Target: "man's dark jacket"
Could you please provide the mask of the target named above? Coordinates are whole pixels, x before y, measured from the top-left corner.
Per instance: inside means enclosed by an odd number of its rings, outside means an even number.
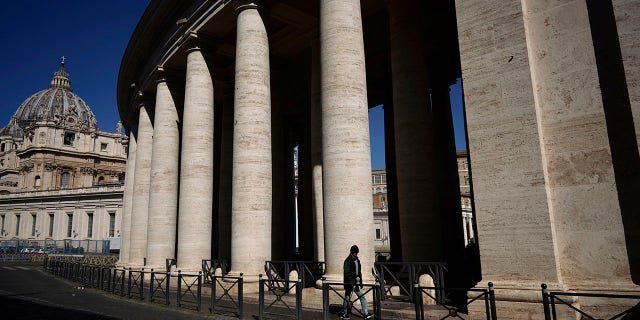
[[[348,291],[352,291],[354,285],[357,285],[361,284],[362,275],[361,270],[362,270],[360,262],[358,258],[350,254],[344,261],[343,267],[344,273],[344,278],[343,282],[345,283],[344,288]],[[357,280],[360,279],[360,281]]]

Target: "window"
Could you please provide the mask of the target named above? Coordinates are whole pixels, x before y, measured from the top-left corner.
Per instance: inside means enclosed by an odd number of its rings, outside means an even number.
[[[64,136],[63,144],[67,146],[72,146],[75,139],[75,133],[71,132],[66,132],[65,131]]]
[[[105,180],[104,176],[100,176],[98,179],[98,184],[100,184],[104,183],[104,179]]]
[[[1,216],[1,226],[0,230],[1,234],[0,235],[3,236],[4,236],[5,226],[5,215],[1,215],[0,218]]]
[[[15,235],[17,236],[19,235],[20,225],[21,216],[19,215],[20,214],[16,215],[16,220],[17,218],[16,222]]]
[[[108,144],[106,143],[101,143],[100,146],[100,151],[102,152],[106,152],[107,150]]]
[[[464,176],[465,183],[463,184],[465,185],[469,185],[470,183],[470,181],[469,176]]]
[[[32,225],[31,232],[31,236],[36,236],[36,223],[37,219],[36,218],[36,214],[34,213],[35,214],[31,214],[32,218]]]
[[[376,227],[375,232],[376,239],[381,239],[381,229],[377,228]]]
[[[35,188],[39,188],[41,185],[41,178],[40,176],[36,176],[35,178],[34,185]]]
[[[89,211],[87,214],[88,218],[87,233],[87,237],[92,237],[93,225],[93,213],[89,213]]]
[[[67,237],[69,237],[69,239],[72,235],[73,215],[72,213],[67,213],[68,226],[67,227]]]
[[[48,235],[49,237],[53,237],[54,221],[54,215],[53,213],[49,213],[49,231]]]
[[[115,212],[109,212],[109,237],[114,237],[115,225]]]
[[[5,150],[5,145],[3,142],[0,146],[0,152],[4,152]]]
[[[67,188],[69,187],[70,177],[70,173],[68,172],[63,172],[61,176],[61,187],[63,188]]]

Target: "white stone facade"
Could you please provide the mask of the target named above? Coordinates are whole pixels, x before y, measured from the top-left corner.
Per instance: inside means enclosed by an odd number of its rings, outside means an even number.
[[[1,227],[0,239],[70,240],[99,240],[121,237],[122,204],[127,138],[121,131],[111,132],[98,130],[94,115],[84,101],[72,92],[69,78],[63,64],[53,77],[49,88],[38,92],[25,100],[5,127],[0,130],[0,211]],[[117,130],[121,130],[119,123]]]

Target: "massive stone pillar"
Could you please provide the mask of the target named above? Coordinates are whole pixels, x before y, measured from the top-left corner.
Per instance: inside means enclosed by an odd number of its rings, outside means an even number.
[[[153,151],[151,163],[151,171],[149,194],[149,202],[147,248],[147,264],[152,268],[164,268],[166,258],[175,258],[175,248],[179,179],[179,163],[180,147],[179,119],[175,101],[166,79],[160,78],[157,83],[153,136]]]
[[[264,262],[271,259],[272,178],[271,103],[269,53],[268,40],[264,22],[254,1],[243,1],[238,8],[237,25],[234,108],[233,165],[232,198],[232,229],[231,262],[233,274],[244,272],[246,281],[256,281],[258,274],[263,273]]]
[[[354,244],[360,246],[360,257],[364,271],[371,270],[374,261],[373,214],[371,195],[371,167],[365,61],[360,0],[330,0],[321,2],[320,18],[321,46],[321,85],[323,164],[323,193],[325,240],[326,275],[328,279],[342,281],[343,261],[348,255],[350,246]],[[363,272],[365,278],[370,277],[369,272]]]
[[[310,114],[311,158],[311,166],[312,170],[311,177],[311,183],[312,187],[311,192],[311,206],[315,238],[314,243],[315,248],[314,253],[314,257],[315,261],[324,261],[325,257],[324,242],[323,204],[322,181],[322,119],[321,96],[320,84],[321,80],[320,57],[320,48],[319,39],[314,39],[312,44],[311,77],[311,110]]]
[[[562,5],[544,5],[532,0],[524,0],[523,8],[533,91],[540,141],[549,215],[553,222],[554,242],[559,271],[563,282],[572,288],[589,287],[624,287],[632,284],[623,230],[620,201],[618,194],[612,158],[612,147],[608,136],[606,107],[617,108],[622,106],[606,106],[607,93],[600,84],[599,69],[606,66],[598,64],[592,33],[599,25],[590,25],[586,2],[575,1]]]
[[[121,226],[121,238],[119,260],[119,265],[127,265],[129,262],[129,257],[131,237],[132,206],[133,202],[135,168],[136,154],[137,149],[136,134],[137,129],[133,126],[130,130],[128,144],[128,155],[126,165],[125,188],[123,198],[123,210]]]
[[[436,170],[433,121],[428,88],[429,87],[427,61],[421,33],[420,11],[415,8],[416,4],[405,1],[390,1],[390,34],[393,99],[393,109],[397,187],[401,243],[403,261],[443,261],[443,226],[442,217],[438,209],[438,188]]]
[[[187,54],[186,86],[185,92],[183,118],[180,184],[180,191],[178,225],[178,241],[177,264],[179,269],[196,271],[200,269],[202,260],[211,258],[213,194],[214,138],[214,94],[213,83],[209,69],[200,48],[192,47]]]
[[[131,215],[130,246],[128,264],[132,266],[143,266],[146,255],[147,247],[147,229],[149,198],[149,190],[153,135],[153,127],[149,116],[147,104],[143,103],[139,105],[139,117],[137,129],[135,169],[133,183],[133,191]]]

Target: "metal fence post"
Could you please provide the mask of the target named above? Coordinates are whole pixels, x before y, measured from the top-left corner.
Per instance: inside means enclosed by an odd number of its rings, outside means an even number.
[[[165,294],[165,301],[166,305],[169,305],[170,303],[169,291],[170,285],[169,283],[171,278],[170,271],[168,268],[166,271],[165,286],[166,289]]]
[[[302,279],[298,278],[296,285],[296,305],[297,319],[302,319]]]
[[[328,320],[329,303],[328,286],[326,281],[326,277],[322,277],[322,286],[323,306],[323,320]]]
[[[181,270],[178,270],[178,274],[177,293],[177,306],[180,307],[181,305],[181,289],[182,277]]]
[[[242,319],[243,315],[243,273],[240,273],[238,283],[238,291],[239,311],[239,318]]]
[[[262,276],[262,274],[259,274],[259,319],[264,319],[264,284]]]
[[[421,290],[419,287],[419,283],[414,283],[414,300],[415,312],[416,320],[423,320],[423,301],[422,297]]]
[[[381,314],[381,295],[380,291],[381,285],[380,283],[377,279],[375,283],[374,294],[374,307],[375,309],[374,316],[376,320],[380,320],[382,319]]]
[[[542,293],[542,297],[543,305],[545,320],[551,320],[551,316],[550,314],[548,296],[547,286],[544,282],[542,285],[541,283]]]
[[[496,308],[495,297],[494,286],[492,282],[490,282],[488,283],[489,293],[489,298],[490,308],[491,318],[492,320],[496,320],[497,319]]]
[[[197,288],[197,311],[200,312],[201,310],[201,301],[202,277],[202,273],[203,272],[199,271],[197,281],[198,281]]]

